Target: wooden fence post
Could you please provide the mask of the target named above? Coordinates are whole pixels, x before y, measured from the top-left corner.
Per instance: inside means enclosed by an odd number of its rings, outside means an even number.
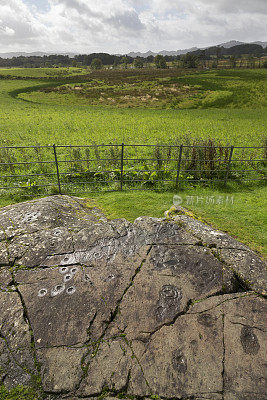
[[[230,170],[230,165],[232,158],[234,147],[235,146],[231,146],[230,154],[229,156],[226,172],[224,182],[224,186],[226,186],[228,177]]]
[[[121,148],[121,168],[120,183],[120,189],[122,192],[123,188],[123,177],[124,161],[124,143],[122,143]]]
[[[56,146],[54,143],[53,146],[55,160],[57,175],[58,187],[60,196],[62,194],[61,190],[60,179],[59,170],[57,156],[56,150]]]
[[[180,145],[179,157],[178,162],[177,170],[176,181],[176,189],[178,188],[179,178],[181,166],[182,154],[183,149],[183,145]]]

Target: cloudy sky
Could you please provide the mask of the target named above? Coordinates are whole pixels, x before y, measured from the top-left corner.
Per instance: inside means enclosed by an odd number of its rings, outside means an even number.
[[[175,50],[196,46],[201,47],[213,45],[234,39],[249,42],[258,40],[267,41],[267,0],[261,0],[0,0],[0,52],[21,51],[75,52],[86,53],[98,52],[121,53],[126,53],[130,51],[146,51]]]

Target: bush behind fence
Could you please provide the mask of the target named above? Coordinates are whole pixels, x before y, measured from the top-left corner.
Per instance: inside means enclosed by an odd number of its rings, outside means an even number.
[[[198,142],[169,145],[158,144],[154,145],[102,144],[93,144],[85,146],[61,145],[33,146],[14,146],[0,147],[0,190],[1,194],[22,193],[26,195],[60,193],[73,194],[89,191],[120,190],[129,189],[133,190],[144,189],[172,189],[198,183],[207,185],[214,184],[225,185],[230,181],[241,183],[245,181],[266,181],[266,160],[267,146],[240,147],[218,145],[212,140],[198,141]]]

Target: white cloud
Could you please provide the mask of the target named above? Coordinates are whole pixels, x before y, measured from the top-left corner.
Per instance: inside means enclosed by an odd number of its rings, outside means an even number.
[[[205,46],[215,44],[233,39],[244,41],[266,40],[267,28],[266,17],[267,11],[266,0],[239,0],[235,3],[231,0],[179,0],[97,0],[47,0],[47,8],[30,7],[30,2],[35,5],[33,0],[27,0],[27,4],[22,0],[0,0],[0,52],[9,51],[34,51],[38,50],[53,51],[95,52],[102,51],[113,53],[123,53],[134,50],[145,51],[149,49],[156,51],[163,49],[172,50],[194,46]]]
[[[214,0],[199,0],[202,4],[207,5],[211,5],[219,11],[228,14],[244,13],[255,14],[267,14],[267,7],[266,0],[239,0],[234,2],[233,0],[216,0],[214,3]]]
[[[15,33],[15,31],[11,28],[2,24],[1,19],[0,22],[0,34],[6,36],[13,36]]]

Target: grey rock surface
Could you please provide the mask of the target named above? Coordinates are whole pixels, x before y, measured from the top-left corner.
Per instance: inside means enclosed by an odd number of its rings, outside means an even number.
[[[6,207],[0,210],[0,382],[11,388],[19,384],[30,385],[39,378],[44,396],[60,399],[98,398],[111,399],[126,397],[148,399],[160,397],[165,399],[212,400],[262,400],[266,398],[265,365],[266,343],[265,339],[266,325],[266,270],[263,260],[248,248],[226,234],[215,230],[199,221],[182,214],[168,219],[140,217],[133,224],[123,219],[109,220],[97,209],[88,207],[85,200],[64,196],[54,196]]]
[[[0,303],[1,307],[0,322],[0,382],[4,382],[7,387],[12,387],[18,385],[28,385],[31,381],[31,377],[37,373],[35,366],[33,350],[31,344],[31,339],[30,328],[27,320],[25,317],[19,294],[15,292],[0,292]]]
[[[266,288],[266,268],[264,262],[252,251],[246,246],[223,232],[216,230],[200,221],[182,213],[174,217],[174,221],[185,224],[187,230],[198,238],[204,246],[208,246],[219,259],[229,267],[233,269],[236,275],[240,276],[244,283],[248,287],[252,288],[262,294],[267,295]]]

